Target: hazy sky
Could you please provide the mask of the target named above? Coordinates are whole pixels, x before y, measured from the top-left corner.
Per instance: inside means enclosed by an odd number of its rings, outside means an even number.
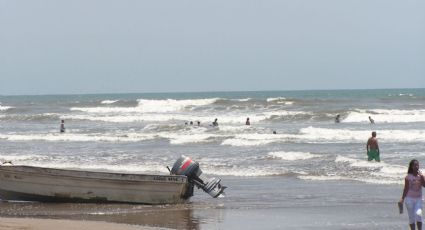
[[[24,1],[0,0],[0,95],[19,94],[120,93],[143,92],[219,91],[325,89],[378,88],[425,88],[425,0],[224,0],[202,1],[170,0],[88,0],[52,1],[30,0]]]

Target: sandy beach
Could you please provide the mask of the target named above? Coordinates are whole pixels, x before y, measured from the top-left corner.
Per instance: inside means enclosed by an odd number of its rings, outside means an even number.
[[[109,223],[100,221],[86,221],[68,220],[46,219],[24,218],[5,218],[1,217],[0,220],[0,230],[54,230],[58,229],[65,230],[71,230],[75,229],[84,230],[93,230],[97,229],[108,230],[132,230],[149,229],[153,229],[145,226],[139,226],[124,224]]]

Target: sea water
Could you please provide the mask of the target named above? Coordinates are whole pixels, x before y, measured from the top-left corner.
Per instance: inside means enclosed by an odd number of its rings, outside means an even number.
[[[166,166],[171,166],[180,155],[186,155],[199,162],[202,170],[206,176],[223,178],[222,184],[228,186],[226,205],[237,209],[241,207],[255,207],[256,200],[267,200],[281,207],[294,206],[301,208],[320,204],[314,198],[318,190],[324,190],[330,185],[358,186],[364,188],[401,190],[408,163],[413,158],[425,163],[425,89],[379,89],[372,90],[271,91],[242,92],[162,93],[138,94],[51,95],[33,96],[0,96],[0,160],[20,164],[47,167],[140,173],[168,173]],[[381,153],[381,162],[367,162],[366,143],[372,131],[376,131]],[[302,194],[296,199],[279,198],[274,192],[291,189],[291,185],[302,186],[291,195]],[[351,198],[357,191],[344,190],[344,194],[335,195],[336,202]],[[59,133],[61,119],[65,121],[66,133]],[[304,192],[305,186],[314,186],[314,190]],[[340,123],[334,123],[337,113],[341,116]],[[249,116],[252,125],[248,126],[244,123]],[[366,199],[369,194],[362,194],[358,199]],[[217,117],[219,126],[211,126]],[[395,211],[399,195],[393,201]],[[374,125],[369,122],[369,115],[375,120]],[[193,199],[202,203],[206,198],[201,195],[202,199]],[[334,196],[330,190],[328,196]],[[240,201],[245,197],[247,202]]]

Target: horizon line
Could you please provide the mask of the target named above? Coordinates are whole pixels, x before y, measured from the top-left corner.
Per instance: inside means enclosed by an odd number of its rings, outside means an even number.
[[[110,93],[106,92],[94,93],[67,93],[63,94],[55,93],[28,94],[5,94],[0,95],[0,97],[21,96],[64,96],[87,95],[107,95],[130,94],[179,94],[177,93],[185,94],[208,93],[223,93],[246,92],[277,92],[281,91],[281,92],[304,91],[337,91],[344,90],[348,91],[369,90],[394,90],[417,89],[425,89],[420,87],[416,88],[363,88],[362,89],[356,88],[351,88],[329,89],[299,89],[287,90],[289,89],[275,90],[270,89],[268,90],[233,90],[235,91],[227,90],[222,90],[200,91],[185,91],[151,92],[118,92]]]

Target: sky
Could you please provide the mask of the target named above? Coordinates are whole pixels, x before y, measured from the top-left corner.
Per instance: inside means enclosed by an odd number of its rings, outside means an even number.
[[[211,1],[167,0],[74,0],[70,1],[52,0],[0,0],[0,95],[113,93],[237,91],[327,89],[408,88],[425,88],[425,1],[421,0],[218,0]]]

